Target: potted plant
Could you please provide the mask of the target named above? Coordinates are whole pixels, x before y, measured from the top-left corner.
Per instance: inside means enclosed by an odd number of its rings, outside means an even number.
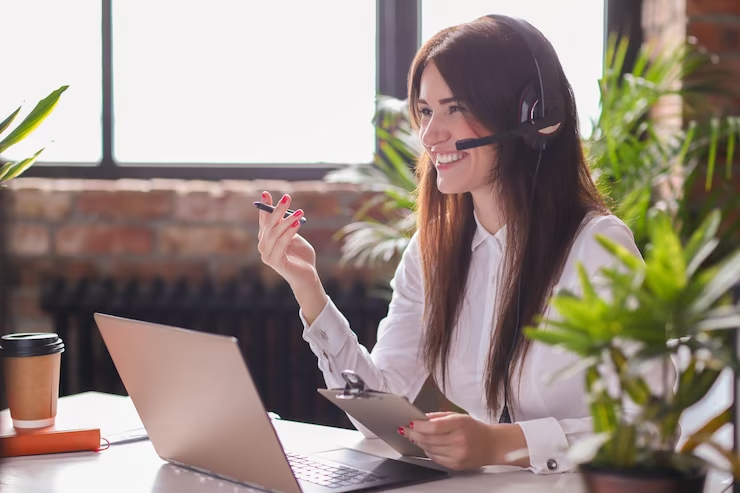
[[[57,104],[61,95],[69,87],[65,85],[55,90],[37,104],[21,123],[0,140],[0,155],[12,146],[20,142],[35,130],[52,111]],[[16,162],[4,162],[0,158],[0,184],[8,181],[19,176],[34,164],[44,149],[43,148],[31,156]],[[19,107],[0,124],[0,136],[8,129],[20,112],[21,107]]]
[[[585,373],[585,384],[593,422],[594,435],[570,449],[582,472],[589,490],[596,493],[609,491],[702,492],[708,463],[695,453],[698,445],[706,445],[726,459],[726,464],[714,464],[715,467],[728,467],[737,478],[740,473],[740,459],[714,439],[715,431],[731,420],[732,408],[721,411],[676,449],[680,420],[684,412],[707,394],[724,368],[738,368],[731,341],[733,331],[723,330],[740,328],[740,305],[733,305],[730,294],[733,285],[740,281],[740,249],[711,264],[707,260],[718,245],[719,211],[712,211],[683,244],[667,213],[652,209],[647,220],[648,239],[644,261],[605,237],[598,237],[598,243],[618,259],[617,267],[602,270],[603,286],[609,294],[609,299],[598,295],[594,284],[580,267],[581,294],[565,291],[552,295],[550,302],[557,314],[550,319],[537,319],[539,327],[526,327],[523,333],[532,340],[564,348],[580,356],[576,369]],[[650,365],[672,365],[671,359],[678,362],[675,392],[660,393],[647,384],[646,372]],[[624,406],[631,402],[629,413]]]

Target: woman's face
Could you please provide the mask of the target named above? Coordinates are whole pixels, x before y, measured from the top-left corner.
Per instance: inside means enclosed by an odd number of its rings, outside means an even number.
[[[491,167],[493,160],[493,147],[489,145],[457,152],[455,144],[458,140],[482,137],[491,133],[475,122],[462,101],[456,100],[433,61],[424,68],[421,79],[418,106],[418,111],[421,117],[419,130],[421,142],[437,170],[437,187],[443,194],[453,194],[470,192],[489,185]]]

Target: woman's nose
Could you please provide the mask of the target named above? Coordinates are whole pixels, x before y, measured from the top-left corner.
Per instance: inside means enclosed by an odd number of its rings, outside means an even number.
[[[450,131],[446,128],[433,118],[421,134],[421,142],[425,147],[430,148],[447,140],[450,136]]]

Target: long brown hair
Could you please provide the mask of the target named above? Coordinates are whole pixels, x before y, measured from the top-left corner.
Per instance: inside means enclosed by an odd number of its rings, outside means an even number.
[[[488,412],[492,414],[499,409],[504,385],[508,395],[513,396],[511,384],[516,368],[520,368],[531,343],[516,329],[533,323],[535,315],[543,312],[552,288],[559,278],[574,239],[586,215],[590,212],[605,214],[607,210],[592,180],[581,144],[575,103],[572,91],[560,64],[556,61],[566,116],[559,133],[543,153],[537,170],[539,152],[529,148],[520,138],[496,144],[490,179],[498,198],[506,227],[506,251],[497,313],[495,317],[486,371]],[[536,68],[532,57],[522,38],[508,26],[483,16],[472,22],[442,30],[423,45],[415,57],[409,73],[409,106],[412,123],[418,130],[420,117],[417,105],[422,72],[428,63],[434,62],[454,96],[464,101],[471,115],[492,133],[510,130],[517,124],[520,95],[527,82],[536,77]],[[430,372],[441,370],[443,388],[446,381],[451,340],[463,300],[472,256],[471,244],[476,227],[471,193],[443,195],[436,187],[436,169],[425,152],[415,169],[419,180],[417,207],[418,227],[425,288],[425,318],[427,325],[422,350],[423,361]]]

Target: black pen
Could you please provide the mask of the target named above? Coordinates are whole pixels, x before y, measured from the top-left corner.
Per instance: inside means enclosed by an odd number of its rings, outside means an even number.
[[[255,200],[254,205],[259,209],[271,213],[276,209],[272,206]],[[284,219],[288,217],[296,211],[288,209],[284,215]],[[305,217],[300,217],[299,221],[303,224],[307,221]]]

